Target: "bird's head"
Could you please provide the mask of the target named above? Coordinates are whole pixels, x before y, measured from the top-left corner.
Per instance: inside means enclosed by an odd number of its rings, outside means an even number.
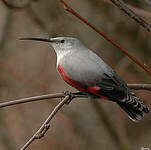
[[[46,39],[42,38],[22,38],[19,40],[30,40],[41,41],[50,43],[51,45],[54,49],[56,53],[58,53],[62,51],[68,51],[68,50],[70,51],[76,49],[78,49],[76,48],[80,45],[80,41],[78,39],[70,37],[58,37],[54,38],[50,38]]]

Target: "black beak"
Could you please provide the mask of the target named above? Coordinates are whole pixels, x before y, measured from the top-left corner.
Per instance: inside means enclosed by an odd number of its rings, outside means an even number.
[[[18,40],[32,40],[37,41],[50,42],[50,43],[55,42],[53,40],[40,38],[32,38],[28,37],[30,38],[21,38]]]

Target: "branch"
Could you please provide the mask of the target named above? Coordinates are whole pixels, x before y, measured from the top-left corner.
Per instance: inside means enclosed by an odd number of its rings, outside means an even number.
[[[8,106],[20,104],[30,102],[37,101],[45,99],[56,98],[63,98],[64,96],[64,94],[62,93],[58,93],[56,94],[52,94],[44,95],[36,96],[25,98],[19,99],[17,100],[13,100],[8,102],[0,103],[0,108]]]
[[[67,95],[64,93],[57,93],[55,94],[51,94],[36,96],[25,98],[20,99],[16,100],[14,100],[6,102],[0,103],[0,108],[14,105],[25,103],[29,102],[38,101],[45,99],[59,98],[63,98]],[[151,84],[128,84],[128,87],[135,90],[146,90],[151,91]],[[74,93],[69,93],[75,98],[88,98],[88,95],[87,95],[83,93],[76,92]]]
[[[59,110],[71,99],[70,95],[67,95],[54,109],[50,114],[48,117],[39,129],[29,140],[20,150],[24,150],[28,147],[29,147],[31,143],[37,139],[42,139],[40,138],[44,137],[45,133],[46,133],[50,126],[49,122],[50,124],[50,122]]]
[[[95,26],[89,22],[81,16],[67,4],[64,0],[60,0],[60,1],[63,5],[66,11],[70,12],[70,13],[86,24],[99,34],[105,39],[111,43],[113,45],[118,48],[121,52],[127,56],[132,60],[140,67],[144,69],[150,76],[151,74],[151,70],[146,66],[148,65],[143,64],[135,57],[130,54],[124,49],[122,48],[115,42],[107,36]]]
[[[151,16],[150,12],[146,10],[143,10],[142,8],[138,8],[138,7],[136,7],[129,4],[126,4],[126,5],[129,9],[131,9],[132,11],[135,11],[135,13],[137,13],[137,15],[140,15],[141,17],[144,17],[144,18],[150,18]],[[108,0],[103,0],[104,3],[108,3],[109,4],[115,5],[111,1]],[[102,0],[97,0],[99,3],[98,3],[102,7]],[[145,1],[145,0],[144,0]],[[147,1],[147,0],[146,0]]]
[[[151,15],[149,11],[141,9],[142,8],[135,7],[129,4],[127,4],[128,7],[134,11],[138,13],[137,14],[143,17],[150,19],[151,17]]]
[[[128,84],[128,87],[135,90],[146,90],[151,91],[151,84]]]
[[[59,98],[63,98],[67,95],[64,93],[58,93],[54,94],[51,94],[36,96],[25,98],[20,99],[16,100],[14,100],[7,102],[0,103],[0,108],[4,107],[9,106],[20,104],[29,102],[38,101],[45,99]],[[82,98],[87,98],[88,96],[84,94],[79,94],[79,92],[75,93],[71,93],[74,98],[79,98],[77,97]]]
[[[126,4],[121,0],[109,0],[114,4],[125,13],[134,20],[147,30],[149,32],[151,32],[151,25],[148,23],[142,18],[136,14],[136,13],[126,6]],[[146,0],[146,2],[149,2],[149,0]]]
[[[88,98],[88,95],[85,94],[80,92],[73,93],[67,92],[69,93],[65,92],[64,93],[60,93],[52,94],[37,96],[26,98],[10,101],[8,102],[0,103],[0,108],[3,107],[19,104],[24,103],[30,102],[37,101],[45,99],[60,98],[64,98],[54,109],[42,125],[39,129],[28,141],[20,150],[24,150],[28,147],[29,147],[31,143],[37,139],[41,139],[45,134],[49,128],[50,126],[50,124],[49,124],[52,119],[56,114],[63,106],[64,104],[68,104],[73,98]],[[151,84],[128,84],[129,87],[133,89],[139,90],[141,89],[146,90],[150,90],[151,92]]]
[[[144,2],[145,2],[149,5],[151,6],[151,1],[149,0],[144,0]]]

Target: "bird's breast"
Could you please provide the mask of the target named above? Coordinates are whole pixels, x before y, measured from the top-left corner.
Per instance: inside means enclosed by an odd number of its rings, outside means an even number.
[[[72,81],[80,82],[81,83],[85,83],[87,85],[92,82],[97,82],[98,78],[101,80],[101,76],[103,72],[103,71],[99,65],[90,59],[86,56],[82,54],[77,52],[78,53],[73,53],[67,54],[62,57],[59,57],[58,61],[57,62],[57,68],[59,72],[65,81],[68,81],[69,84],[68,78],[72,79]]]
[[[59,64],[60,64],[66,61],[66,60],[70,54],[70,51],[61,50],[57,52],[57,67],[58,65]]]
[[[84,91],[84,87],[83,89],[78,83],[73,80],[67,75],[65,71],[61,66],[62,65],[58,64],[57,68],[60,74],[64,81],[65,81],[72,86],[76,88],[80,91]]]

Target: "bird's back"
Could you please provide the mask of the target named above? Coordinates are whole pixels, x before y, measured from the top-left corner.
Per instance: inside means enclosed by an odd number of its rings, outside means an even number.
[[[81,82],[82,81],[89,84],[89,83],[100,80],[103,78],[108,78],[108,76],[112,78],[113,76],[117,76],[117,75],[113,69],[109,66],[99,57],[96,54],[89,50],[85,48],[85,50],[81,49],[83,50],[77,49],[79,50],[73,50],[66,55],[66,56],[59,60],[58,64],[60,64],[69,77],[70,77],[74,80]],[[122,84],[126,84],[122,81],[121,82]],[[116,81],[114,82],[118,82],[120,81]]]

